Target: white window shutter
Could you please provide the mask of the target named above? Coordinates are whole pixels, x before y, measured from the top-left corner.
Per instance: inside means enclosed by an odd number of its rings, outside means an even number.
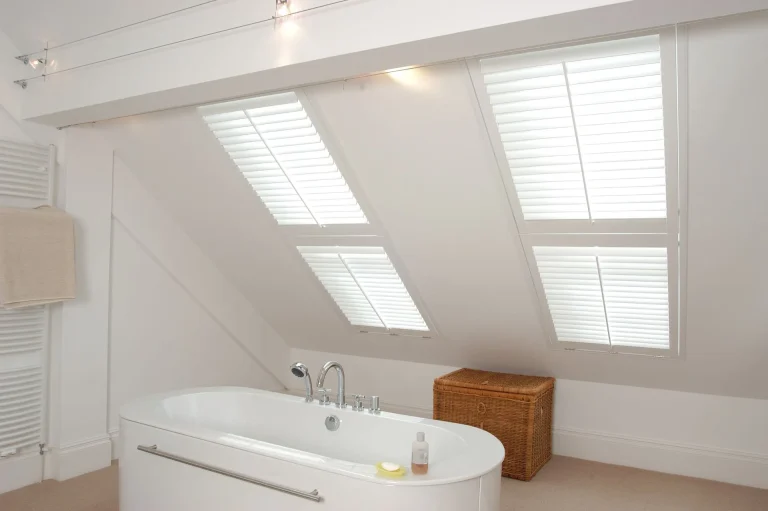
[[[568,219],[589,219],[584,183],[563,66],[559,64],[519,69],[497,69],[489,70],[486,61],[481,61],[484,71],[487,90],[506,156],[525,220]]]
[[[300,252],[309,266],[350,322],[354,325],[384,328],[384,323],[378,315],[348,268],[336,250],[329,248],[325,250],[315,250],[315,247],[299,247]]]
[[[558,341],[599,344],[614,346],[665,349],[670,348],[670,334],[667,249],[663,247],[642,248],[636,247],[576,247],[534,246],[533,250],[540,279]]]
[[[200,113],[226,151],[280,225],[302,225],[366,224],[368,221],[312,121],[294,92],[279,94],[200,108]]]
[[[533,247],[536,261],[552,319],[559,341],[604,344],[609,344],[609,339],[597,260],[591,249],[551,247]]]
[[[598,253],[598,258],[612,345],[669,349],[670,341],[668,279],[667,253],[665,248],[601,248]]]
[[[658,35],[642,37],[480,60],[481,70],[522,211],[525,220],[622,219],[666,219],[666,193],[660,45]]]
[[[352,325],[401,330],[429,331],[427,325],[386,253],[383,247],[352,247],[342,246],[332,247],[310,246],[299,246],[298,250]]]

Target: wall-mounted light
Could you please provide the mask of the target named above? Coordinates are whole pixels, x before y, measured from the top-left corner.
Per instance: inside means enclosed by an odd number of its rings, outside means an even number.
[[[278,18],[286,16],[291,14],[290,0],[276,0],[276,12],[275,17]]]

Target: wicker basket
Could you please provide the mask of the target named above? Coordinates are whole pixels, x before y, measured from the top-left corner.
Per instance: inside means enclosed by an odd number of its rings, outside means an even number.
[[[465,369],[460,369],[436,379],[434,383],[434,419],[465,424],[483,429],[491,433],[501,441],[506,451],[502,469],[502,476],[529,481],[552,456],[552,422],[554,378],[524,376]]]

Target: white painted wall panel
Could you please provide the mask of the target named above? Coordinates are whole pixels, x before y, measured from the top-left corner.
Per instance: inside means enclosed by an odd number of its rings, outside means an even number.
[[[107,434],[106,414],[108,395],[108,359],[110,279],[110,256],[113,152],[96,127],[71,128],[66,134],[66,181],[60,185],[66,189],[66,211],[75,219],[77,299],[63,303],[61,325],[61,343],[57,346],[52,364],[57,365],[58,380],[53,389],[52,400],[58,469],[57,478],[65,479],[107,466],[110,462],[110,446]]]
[[[241,351],[259,365],[260,380],[266,389],[280,389],[284,387],[279,376],[279,369],[288,365],[288,347],[282,339],[259,314],[233,283],[239,280],[233,275],[223,273],[166,212],[162,204],[149,194],[134,172],[118,157],[115,164],[114,217],[134,238],[156,262],[209,316],[217,322],[232,344],[238,346]],[[182,184],[179,194],[185,193],[186,187]],[[113,273],[113,278],[119,277]]]
[[[281,390],[271,376],[231,338],[226,329],[184,285],[167,272],[162,265],[119,221],[115,219],[113,237],[110,361],[110,394],[109,429],[114,432],[119,426],[119,408],[128,401],[150,394],[183,388],[228,385]]]

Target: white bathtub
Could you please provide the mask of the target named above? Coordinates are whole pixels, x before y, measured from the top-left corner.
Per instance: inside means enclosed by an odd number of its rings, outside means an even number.
[[[303,398],[245,388],[208,388],[176,392],[140,399],[121,409],[120,511],[292,510],[384,510],[499,511],[500,468],[505,450],[496,438],[482,430],[466,426],[383,412],[379,415],[305,402]],[[424,431],[430,446],[429,474],[420,477],[409,473],[400,479],[387,479],[376,475],[375,462],[392,461],[410,468],[411,444],[419,431]],[[341,422],[337,431],[328,431],[324,419],[335,414]]]

